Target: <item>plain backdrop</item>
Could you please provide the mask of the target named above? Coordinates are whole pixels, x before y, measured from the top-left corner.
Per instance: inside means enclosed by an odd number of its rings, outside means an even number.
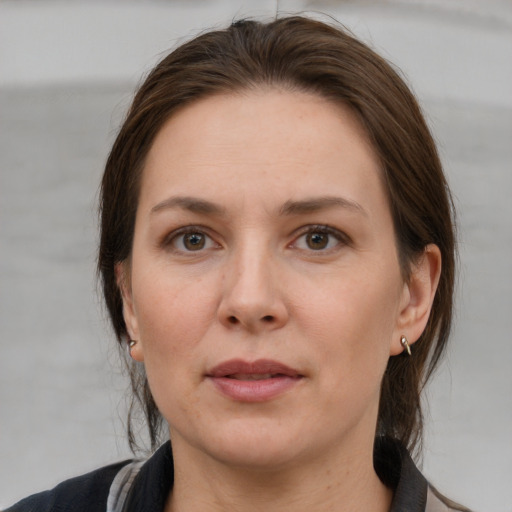
[[[222,26],[234,18],[249,16],[269,18],[275,15],[275,1],[90,1],[2,0],[0,12],[0,508],[28,494],[51,487],[63,479],[130,456],[124,436],[125,381],[115,343],[102,310],[94,272],[97,235],[96,200],[102,166],[134,88],[142,75],[169,49],[207,27]],[[510,1],[300,1],[279,1],[280,12],[321,11],[337,18],[399,67],[420,98],[437,139],[459,212],[460,266],[456,323],[448,359],[427,391],[429,406],[423,465],[425,474],[441,491],[481,512],[512,511],[512,6]]]

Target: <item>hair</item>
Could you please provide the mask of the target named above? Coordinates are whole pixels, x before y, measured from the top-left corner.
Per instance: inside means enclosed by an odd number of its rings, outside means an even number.
[[[352,110],[364,128],[380,162],[393,220],[402,277],[407,281],[412,264],[423,254],[428,244],[437,244],[442,255],[442,270],[427,327],[413,347],[412,357],[402,354],[389,359],[382,383],[376,435],[397,438],[412,452],[421,446],[423,421],[421,391],[438,364],[447,344],[452,318],[455,265],[455,228],[453,204],[434,141],[416,99],[396,70],[385,60],[343,28],[303,17],[293,15],[266,23],[248,20],[236,21],[226,29],[207,32],[180,46],[160,61],[148,75],[136,94],[107,160],[100,195],[101,234],[98,269],[101,276],[105,301],[117,339],[122,346],[129,339],[123,315],[122,298],[116,281],[115,266],[129,258],[131,253],[141,177],[147,155],[157,134],[167,120],[180,108],[205,97],[270,87],[313,93]],[[131,374],[133,395],[128,424],[128,437],[132,450],[137,446],[132,422],[135,402],[142,405],[153,449],[157,444],[161,416],[152,397],[142,365],[132,365]]]

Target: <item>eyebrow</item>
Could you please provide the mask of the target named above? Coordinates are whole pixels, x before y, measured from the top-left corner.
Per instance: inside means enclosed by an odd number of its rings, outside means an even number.
[[[360,213],[366,216],[368,215],[366,211],[359,203],[345,198],[332,196],[325,196],[321,197],[316,197],[298,201],[287,201],[280,210],[280,215],[295,215],[306,214],[315,212],[336,207],[339,207],[350,210],[357,213]]]
[[[288,201],[279,209],[279,216],[286,216],[306,214],[336,207],[347,209],[367,216],[367,212],[359,203],[342,197],[324,196],[295,201]],[[203,199],[186,196],[174,196],[160,202],[151,209],[152,214],[168,209],[179,208],[190,211],[194,213],[224,216],[226,212],[226,209],[212,202]]]
[[[165,210],[175,208],[179,208],[201,214],[225,215],[225,210],[224,208],[209,201],[193,197],[183,196],[174,196],[163,201],[154,206],[151,210],[151,214]]]

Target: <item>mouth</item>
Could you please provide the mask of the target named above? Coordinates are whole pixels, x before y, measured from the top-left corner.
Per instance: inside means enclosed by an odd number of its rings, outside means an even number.
[[[301,377],[300,373],[296,370],[282,363],[276,361],[263,359],[257,360],[253,362],[249,362],[239,359],[234,359],[222,363],[211,369],[207,374],[207,376],[216,378],[221,377],[230,378],[238,380],[260,380],[283,376],[288,377]]]
[[[277,361],[267,360],[259,360],[252,362],[235,359],[220,364],[211,369],[206,376],[220,393],[229,399],[242,402],[263,402],[276,398],[296,386],[303,377],[298,371]]]
[[[227,375],[226,378],[230,378],[232,379],[246,381],[250,381],[263,380],[273,378],[280,376],[280,374],[272,374],[268,373],[266,374],[239,374]]]

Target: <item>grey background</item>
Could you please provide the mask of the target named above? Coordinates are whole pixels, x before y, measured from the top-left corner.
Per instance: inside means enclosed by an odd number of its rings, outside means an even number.
[[[275,1],[93,1],[0,0],[0,508],[23,496],[47,488],[68,477],[129,456],[123,428],[125,383],[116,346],[104,317],[94,275],[97,189],[104,160],[136,83],[164,51],[206,27],[223,25],[233,18],[245,15],[271,17],[275,12]],[[512,511],[512,47],[512,6],[510,0],[381,1],[279,1],[281,12],[315,10],[332,14],[402,69],[423,103],[438,142],[459,210],[461,267],[456,325],[449,357],[427,392],[430,408],[423,462],[424,472],[441,490],[479,511],[496,512]]]

